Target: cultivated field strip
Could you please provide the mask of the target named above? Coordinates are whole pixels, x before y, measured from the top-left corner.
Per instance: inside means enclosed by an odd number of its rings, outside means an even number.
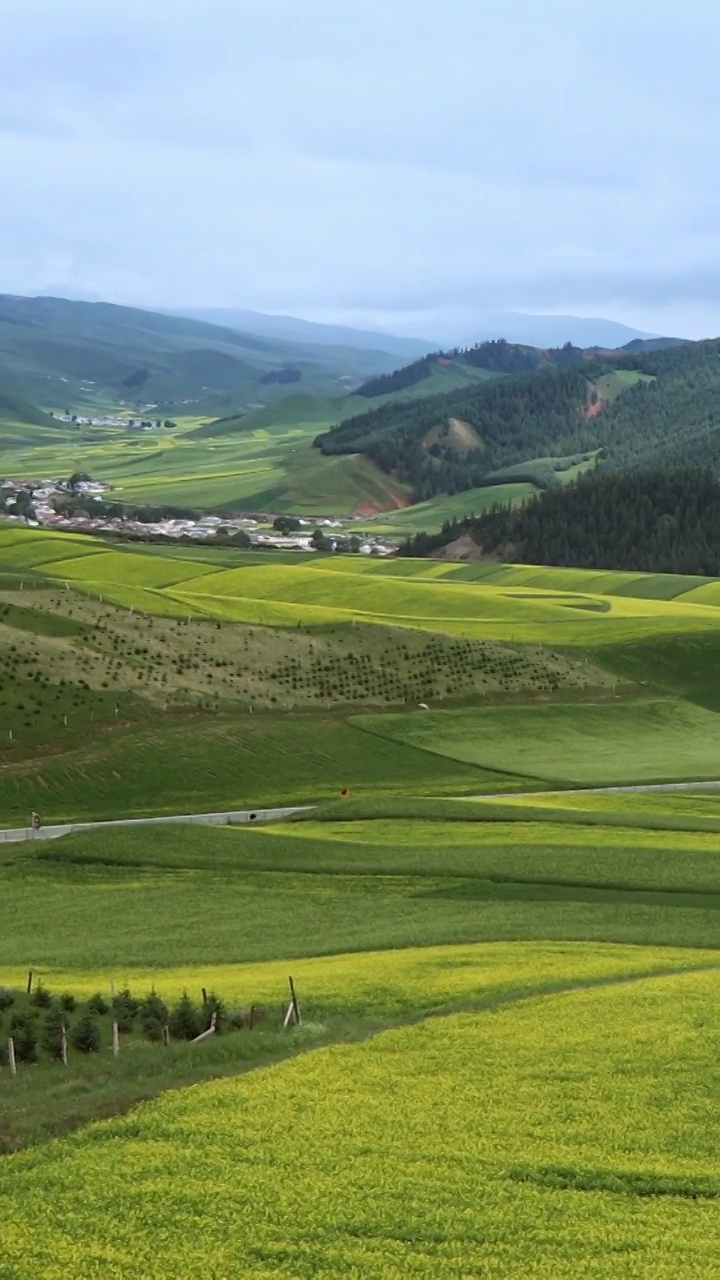
[[[73,586],[123,605],[162,614],[196,614],[230,620],[291,626],[358,621],[389,624],[491,639],[569,645],[598,645],[653,636],[708,631],[717,628],[717,584],[699,580],[621,573],[418,562],[377,563],[350,558],[281,564],[268,558],[252,561],[240,555],[237,568],[209,568],[206,560],[183,559],[127,549],[116,553],[89,539],[13,529],[0,531],[0,554],[7,571],[39,566],[46,575],[73,582]]]

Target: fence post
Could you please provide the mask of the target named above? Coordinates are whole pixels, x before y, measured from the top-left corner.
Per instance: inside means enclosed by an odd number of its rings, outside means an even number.
[[[13,1037],[11,1036],[8,1040],[8,1058],[11,1075],[16,1077],[17,1071],[15,1052],[15,1046]]]
[[[67,1037],[66,1026],[63,1019],[61,1026],[61,1059],[64,1066],[67,1067],[68,1063],[68,1056]]]
[[[27,981],[26,992],[27,996],[31,995],[33,978],[33,972],[31,968],[28,972],[28,977]]]
[[[289,984],[291,995],[291,999],[295,1020],[298,1025],[300,1025],[302,1021],[300,1010],[292,977],[290,975],[289,980]]]

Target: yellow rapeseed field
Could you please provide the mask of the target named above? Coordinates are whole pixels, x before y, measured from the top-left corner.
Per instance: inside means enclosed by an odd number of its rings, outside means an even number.
[[[708,1280],[720,1275],[720,1136],[718,1042],[720,1031],[720,973],[675,976],[531,1000],[493,1012],[459,1015],[385,1033],[365,1043],[334,1046],[247,1076],[164,1095],[121,1119],[94,1125],[72,1138],[5,1159],[0,1165],[0,1274],[13,1280],[209,1278],[286,1277],[296,1280],[455,1280],[472,1276],[540,1280]]]
[[[435,1008],[457,1008],[479,999],[582,983],[716,965],[720,971],[720,957],[716,951],[686,948],[640,946],[607,943],[520,941],[422,947],[253,963],[174,967],[159,970],[135,967],[85,971],[38,968],[34,976],[53,992],[70,991],[82,999],[111,986],[127,985],[140,996],[153,988],[165,999],[173,999],[186,990],[197,996],[202,986],[216,991],[227,1003],[279,1002],[286,996],[288,976],[293,976],[310,1017],[316,1006],[354,1014],[391,1018]],[[0,985],[23,986],[28,970],[16,966],[0,967]]]

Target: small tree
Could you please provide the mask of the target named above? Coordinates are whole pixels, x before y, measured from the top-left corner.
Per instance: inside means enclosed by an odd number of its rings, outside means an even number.
[[[72,1030],[71,1039],[73,1047],[80,1052],[88,1054],[100,1050],[101,1038],[99,1025],[91,1012],[86,1012]]]
[[[86,1006],[87,1012],[92,1015],[101,1016],[107,1014],[109,1007],[108,1002],[101,993],[95,993],[89,999]]]
[[[30,1013],[18,1013],[13,1014],[10,1025],[10,1034],[14,1041],[16,1061],[23,1063],[30,1064],[37,1062],[37,1046],[38,1040],[35,1017]]]
[[[132,1031],[135,1018],[141,1002],[131,994],[130,989],[126,987],[113,997],[112,1007],[114,1018],[117,1022],[119,1031],[125,1033]]]
[[[62,1009],[56,1006],[48,1011],[43,1024],[40,1043],[43,1051],[56,1061],[61,1061],[63,1050],[63,1031],[64,1017]]]
[[[320,528],[316,528],[312,535],[311,542],[314,548],[319,551],[328,551],[332,549],[332,544]]]
[[[168,1021],[169,1011],[164,1001],[153,991],[143,999],[140,1005],[139,1015],[143,1034],[148,1040],[155,1041],[162,1040],[163,1030]]]
[[[38,1008],[49,1008],[53,1003],[53,995],[43,986],[42,982],[38,982],[30,997],[31,1004]]]
[[[185,991],[172,1010],[169,1020],[169,1027],[171,1036],[176,1039],[191,1040],[195,1039],[203,1030],[201,1012]]]

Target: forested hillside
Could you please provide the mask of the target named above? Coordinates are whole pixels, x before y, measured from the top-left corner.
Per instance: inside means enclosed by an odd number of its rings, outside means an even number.
[[[559,353],[559,364],[479,382],[444,395],[382,404],[347,420],[315,440],[324,454],[364,453],[384,470],[411,485],[417,502],[443,492],[456,493],[475,486],[522,477],[544,487],[553,487],[558,472],[596,451],[601,469],[613,470],[690,460],[705,463],[720,471],[720,339],[648,350],[580,355],[573,347]],[[474,449],[459,451],[444,431],[450,420],[461,420],[477,434],[481,443]],[[504,344],[505,352],[520,350]]]
[[[405,554],[427,555],[465,534],[470,534],[481,555],[521,563],[716,576],[720,573],[720,484],[709,471],[688,467],[671,470],[636,471],[586,476],[563,490],[542,492],[520,509],[497,508],[478,518],[446,525],[441,535],[418,535],[405,548]]]

